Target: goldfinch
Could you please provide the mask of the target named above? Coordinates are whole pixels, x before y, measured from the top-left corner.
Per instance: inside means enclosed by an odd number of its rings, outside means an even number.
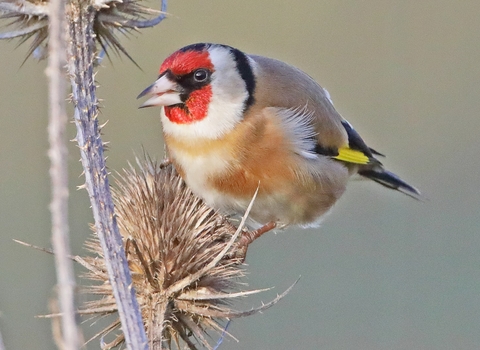
[[[420,197],[419,191],[385,169],[376,156],[382,156],[367,145],[351,125],[335,109],[327,91],[301,70],[277,60],[255,55],[248,55],[230,46],[206,43],[199,43],[184,47],[170,55],[161,65],[159,78],[137,97],[150,96],[140,107],[161,106],[161,121],[169,158],[189,187],[208,204],[225,212],[244,213],[258,187],[258,193],[250,213],[251,218],[259,223],[274,223],[278,226],[294,225],[317,226],[323,217],[343,194],[350,176],[357,174],[416,198]]]

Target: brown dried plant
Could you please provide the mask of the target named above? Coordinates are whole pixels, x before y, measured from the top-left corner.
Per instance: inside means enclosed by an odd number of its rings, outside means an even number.
[[[96,12],[93,26],[97,42],[107,55],[112,50],[117,53],[122,53],[133,60],[118,39],[118,34],[126,35],[130,32],[143,28],[152,27],[161,22],[166,17],[166,0],[162,0],[160,11],[143,5],[137,0],[95,0],[90,2],[85,1],[83,6],[91,6]],[[5,25],[9,30],[0,33],[0,39],[20,39],[19,45],[33,37],[26,59],[32,54],[39,59],[45,58],[47,54],[46,44],[49,33],[49,2],[45,0],[0,0],[0,19],[12,20]],[[67,0],[67,13],[70,5]]]
[[[237,299],[263,290],[244,290],[245,284],[242,280],[245,274],[243,263],[245,251],[242,246],[242,236],[245,232],[232,226],[229,221],[194,195],[171,166],[158,166],[147,160],[137,171],[133,166],[117,179],[117,187],[113,192],[118,222],[123,239],[128,262],[132,274],[133,284],[141,310],[151,349],[196,349],[200,347],[212,349],[209,339],[212,332],[222,333],[228,320],[233,318],[247,316],[270,307],[280,300],[291,288],[269,303],[247,311],[235,311],[231,304]],[[88,303],[81,309],[81,314],[101,316],[116,314],[117,310],[99,242],[95,238],[87,242],[87,248],[96,255],[84,258],[82,264],[88,268],[85,278],[98,283],[86,288],[86,292],[101,297]],[[116,337],[103,349],[111,349],[123,343],[125,337],[119,332],[120,322],[118,318],[94,337],[104,336],[113,332]]]

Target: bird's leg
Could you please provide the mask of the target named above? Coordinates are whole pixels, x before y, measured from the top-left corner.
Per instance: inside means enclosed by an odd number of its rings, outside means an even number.
[[[270,221],[261,227],[255,230],[251,231],[244,231],[237,244],[238,250],[238,258],[241,259],[241,262],[244,262],[249,245],[255,240],[267,232],[270,231],[276,227],[276,222]]]
[[[257,229],[252,231],[248,231],[244,232],[241,238],[239,243],[243,244],[247,246],[250,244],[265,233],[275,228],[276,227],[276,223],[272,221],[271,221]]]

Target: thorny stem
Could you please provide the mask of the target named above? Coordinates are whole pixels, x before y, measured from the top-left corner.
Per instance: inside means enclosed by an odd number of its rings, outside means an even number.
[[[5,350],[5,348],[2,337],[1,332],[0,334],[0,350]]]
[[[149,348],[129,269],[123,248],[122,239],[117,226],[104,157],[104,150],[100,134],[100,129],[97,118],[98,112],[98,101],[96,97],[96,87],[93,80],[94,42],[93,22],[95,17],[94,9],[81,0],[73,0],[71,4],[71,10],[69,17],[68,69],[72,86],[73,100],[75,107],[74,118],[77,129],[77,140],[81,153],[81,160],[85,171],[86,185],[89,194],[95,221],[96,231],[101,244],[115,297],[126,343],[128,349],[137,350]]]
[[[55,254],[55,261],[58,290],[59,306],[61,313],[62,336],[61,338],[62,348],[66,350],[75,350],[80,348],[80,333],[76,322],[75,293],[75,281],[72,262],[70,258],[68,214],[68,176],[66,136],[65,132],[67,121],[65,94],[66,88],[64,69],[66,62],[66,55],[65,30],[66,26],[65,15],[65,0],[50,0],[49,47],[50,54],[46,73],[49,79],[49,125],[48,130],[50,146],[49,155],[51,163],[50,172],[52,191],[52,201],[50,205],[52,220],[52,243]]]
[[[149,334],[150,342],[150,350],[161,350],[168,349],[163,338],[163,332],[165,325],[166,319],[166,314],[170,306],[168,301],[162,299],[165,297],[162,295],[156,295],[160,300],[156,303],[156,307],[152,310],[152,314],[149,318],[151,321],[150,327],[149,327],[151,334]]]

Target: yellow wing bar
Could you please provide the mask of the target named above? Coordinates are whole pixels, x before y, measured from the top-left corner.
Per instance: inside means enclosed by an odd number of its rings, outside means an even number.
[[[338,155],[332,158],[349,163],[360,164],[366,164],[370,163],[370,158],[363,153],[363,152],[346,147],[342,147],[338,149]]]

